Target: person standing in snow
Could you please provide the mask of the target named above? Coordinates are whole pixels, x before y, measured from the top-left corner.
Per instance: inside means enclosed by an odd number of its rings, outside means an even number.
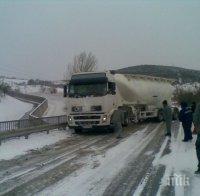
[[[191,131],[193,119],[192,113],[191,109],[187,107],[187,103],[186,102],[182,102],[181,105],[181,110],[179,115],[179,119],[182,124],[184,131],[184,139],[181,141],[185,142],[189,142],[188,141],[193,139],[192,137],[192,133]]]
[[[196,108],[196,102],[192,102],[191,106],[192,114],[194,115]],[[193,134],[197,134],[196,131],[196,129],[194,125]]]
[[[196,174],[200,174],[200,103],[199,103],[196,108],[195,112],[193,116],[193,121],[196,129],[197,135],[196,145],[195,143],[196,146],[196,152],[198,160],[198,168],[196,172],[194,173]]]
[[[119,110],[115,110],[112,116],[111,121],[111,122],[114,126],[114,131],[117,135],[116,138],[118,139],[122,138],[122,129],[123,115],[122,111],[118,109]]]
[[[164,100],[163,103],[163,116],[165,121],[166,127],[166,132],[165,136],[171,136],[171,132],[172,118],[172,110],[170,106],[168,106],[168,104],[167,100]]]

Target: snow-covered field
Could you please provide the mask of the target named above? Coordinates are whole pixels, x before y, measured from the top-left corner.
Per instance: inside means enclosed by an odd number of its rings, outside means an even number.
[[[7,160],[15,158],[17,156],[23,155],[27,153],[31,150],[35,150],[44,147],[44,146],[53,144],[63,139],[65,139],[70,136],[68,135],[70,134],[65,131],[59,131],[53,130],[48,134],[44,132],[40,133],[31,134],[28,139],[26,139],[23,137],[13,139],[4,141],[1,145],[0,148],[0,160]]]
[[[27,94],[31,94],[36,93],[41,91],[41,89],[40,85],[21,85],[17,87],[19,88],[17,89],[19,89],[21,93]]]
[[[11,86],[13,86],[21,84],[27,84],[28,80],[24,79],[20,79],[8,78],[4,78],[3,81]]]
[[[49,94],[51,91],[51,87],[46,86],[42,85],[28,85],[28,80],[24,79],[16,79],[4,78],[3,81],[4,82],[11,86],[12,89],[14,90],[18,90],[22,93],[27,94],[41,93],[44,93]],[[56,94],[63,94],[63,89],[58,87],[56,89]]]
[[[19,100],[9,96],[5,96],[7,97],[1,99],[0,106],[0,121],[16,120],[21,118],[26,112],[30,111],[33,107],[33,105],[28,103],[23,102]]]
[[[56,91],[55,93],[51,94],[52,89],[51,87],[38,85],[27,85],[27,80],[15,79],[9,79],[5,78],[4,81],[5,82],[9,84],[12,88],[14,90],[19,90],[19,92],[26,94],[28,94],[45,97],[48,101],[48,108],[44,115],[45,116],[64,115],[66,114],[65,108],[66,106],[65,100],[63,97],[63,89],[58,87],[55,89]],[[11,115],[11,119],[16,119],[18,118],[13,118]],[[27,112],[26,109],[24,113]],[[15,116],[14,113],[13,116]],[[21,117],[23,114],[20,116]],[[1,122],[1,117],[0,120]]]

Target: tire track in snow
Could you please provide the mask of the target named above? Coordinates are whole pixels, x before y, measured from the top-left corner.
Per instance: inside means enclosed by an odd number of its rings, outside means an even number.
[[[57,175],[55,170],[60,170],[59,168],[63,168],[65,163],[66,164],[78,159],[81,157],[79,153],[82,149],[86,149],[93,146],[100,146],[103,148],[100,150],[104,150],[109,147],[113,145],[117,145],[118,142],[113,135],[109,134],[109,135],[92,136],[92,140],[90,136],[76,136],[80,139],[82,137],[83,141],[77,144],[70,146],[71,151],[70,152],[69,147],[64,149],[67,151],[67,152],[58,156],[36,164],[31,168],[30,166],[25,170],[17,171],[16,173],[12,173],[12,174],[5,177],[0,182],[0,187],[4,187],[0,189],[1,193],[4,193],[11,194],[17,191],[22,191],[22,189],[26,189],[27,187],[31,186],[36,183],[36,180],[41,181],[42,176],[48,175],[46,176],[51,176],[51,178]],[[54,183],[53,179],[52,182],[46,182],[47,185]],[[76,169],[75,167],[74,170],[79,169],[79,165],[78,164]],[[68,173],[67,168],[65,170],[65,175]],[[130,133],[126,133],[126,137],[128,137]],[[139,125],[138,127],[141,127],[145,125]],[[62,175],[63,171],[59,171],[61,172],[61,177]],[[138,128],[137,128],[136,131],[140,129]],[[40,187],[40,185],[37,186]],[[44,188],[43,185],[42,188]],[[109,142],[104,142],[107,141]],[[39,188],[34,188],[37,189]]]

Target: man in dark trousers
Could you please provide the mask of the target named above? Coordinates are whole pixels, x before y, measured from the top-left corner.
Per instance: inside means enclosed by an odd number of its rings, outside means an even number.
[[[192,114],[194,115],[196,108],[196,102],[192,102],[191,107]],[[194,124],[194,128],[192,132],[194,133],[192,134],[197,134],[196,129]]]
[[[166,132],[165,136],[171,136],[171,132],[172,118],[172,110],[170,106],[168,106],[168,103],[165,99],[163,102],[163,115],[166,125]]]
[[[182,102],[181,105],[181,110],[179,115],[179,119],[182,124],[184,131],[184,139],[181,141],[185,142],[189,142],[188,141],[193,139],[192,137],[192,133],[191,131],[193,119],[192,113],[191,109],[186,106],[188,106],[186,102]]]
[[[196,150],[198,161],[198,170],[194,173],[196,174],[200,174],[200,103],[199,103],[196,108],[193,118],[193,121],[196,129],[197,135],[196,146]]]
[[[123,131],[122,127],[123,117],[123,113],[120,109],[116,109],[118,110],[115,110],[112,116],[111,121],[111,122],[114,126],[114,130],[117,135],[116,138],[119,139],[123,137],[122,134],[122,129]]]

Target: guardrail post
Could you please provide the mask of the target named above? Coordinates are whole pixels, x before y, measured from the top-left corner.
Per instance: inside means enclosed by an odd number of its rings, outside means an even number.
[[[47,130],[47,134],[49,134],[49,130]]]
[[[29,134],[25,135],[25,139],[28,139],[29,135],[27,135]]]

